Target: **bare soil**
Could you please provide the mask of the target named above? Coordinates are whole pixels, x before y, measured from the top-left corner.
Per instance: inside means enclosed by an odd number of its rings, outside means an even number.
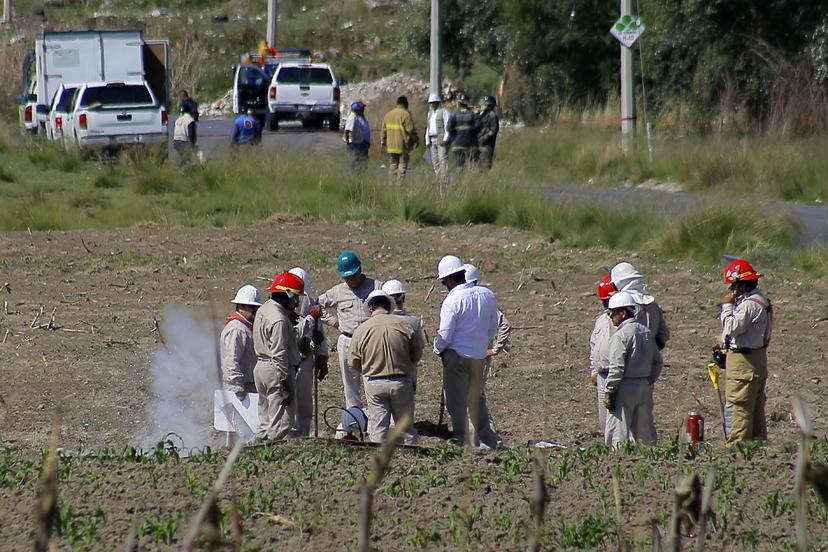
[[[155,226],[105,231],[0,234],[0,295],[6,306],[0,316],[0,375],[5,384],[0,392],[0,445],[18,469],[25,458],[39,464],[38,450],[46,445],[53,410],[62,412],[61,445],[68,451],[137,444],[148,431],[147,406],[151,400],[149,362],[161,344],[157,325],[167,304],[187,305],[202,319],[223,319],[236,288],[251,281],[263,289],[275,274],[298,264],[308,269],[318,291],[336,284],[335,257],[343,248],[358,250],[368,275],[407,281],[409,310],[422,315],[431,337],[443,292],[433,278],[440,255],[453,252],[478,265],[515,328],[510,352],[498,357],[487,389],[491,411],[507,444],[515,447],[537,438],[557,438],[575,451],[599,442],[594,390],[587,381],[588,337],[599,308],[593,285],[622,256],[608,250],[568,250],[532,234],[486,226],[427,228],[370,222],[340,226],[288,222],[243,229],[186,229]],[[673,336],[665,352],[666,369],[656,388],[656,423],[663,442],[671,440],[688,409],[700,409],[707,418],[707,439],[721,460],[734,466],[732,507],[739,513],[727,526],[717,528],[707,549],[736,550],[782,546],[793,537],[792,514],[783,503],[774,517],[758,506],[774,490],[790,501],[796,430],[790,414],[791,396],[798,392],[812,407],[817,435],[825,435],[825,341],[828,336],[825,307],[826,282],[811,282],[804,273],[771,274],[762,282],[777,307],[775,338],[771,351],[767,409],[771,444],[754,455],[723,451],[719,406],[705,371],[717,327],[717,303],[724,290],[717,267],[702,270],[687,263],[657,261],[632,253],[626,256],[648,277],[650,289],[663,307]],[[439,452],[401,451],[380,493],[374,543],[382,551],[421,546],[431,549],[521,549],[528,512],[531,452],[517,451],[452,456],[439,437],[424,436],[421,443]],[[275,447],[274,459],[245,454],[222,504],[239,497],[250,549],[342,549],[355,547],[359,481],[367,472],[372,450],[297,441]],[[62,536],[61,547],[108,550],[120,545],[133,522],[143,524],[141,549],[173,549],[151,533],[162,520],[181,519],[170,542],[180,542],[186,521],[224,460],[218,455],[202,461],[147,463],[77,461],[62,473],[63,498],[83,520],[93,519],[98,506],[106,512],[89,542]],[[547,516],[549,549],[564,548],[567,525],[595,512],[614,518],[610,474],[620,467],[627,536],[642,545],[650,539],[650,522],[669,513],[674,475],[682,462],[703,472],[711,459],[648,458],[636,453],[572,457],[558,449],[549,457],[550,470],[575,462],[555,483]],[[23,474],[17,484],[0,484],[0,550],[28,549],[35,478]],[[416,421],[437,421],[441,378],[438,358],[428,353],[420,370]],[[320,387],[322,405],[342,403],[341,377],[333,360],[330,377]],[[824,522],[812,527],[824,547],[828,534]],[[252,489],[272,499],[256,507]],[[584,548],[613,548],[615,540],[604,540]],[[213,412],[204,412],[204,424],[210,424]]]

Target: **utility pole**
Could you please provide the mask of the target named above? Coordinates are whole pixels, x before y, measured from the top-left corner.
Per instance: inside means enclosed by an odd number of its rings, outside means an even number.
[[[7,23],[12,21],[12,0],[3,0],[3,22]]]
[[[442,50],[441,25],[440,0],[431,0],[431,27],[430,50],[430,89],[432,94],[441,94],[442,90]]]
[[[636,129],[636,118],[635,99],[633,83],[633,48],[622,45],[620,46],[621,52],[621,120],[622,148],[625,154],[631,154],[634,148]],[[621,17],[631,14],[631,6],[632,0],[620,0]]]
[[[269,48],[276,48],[277,38],[277,28],[278,6],[278,0],[268,0],[267,21],[267,29],[266,40]]]

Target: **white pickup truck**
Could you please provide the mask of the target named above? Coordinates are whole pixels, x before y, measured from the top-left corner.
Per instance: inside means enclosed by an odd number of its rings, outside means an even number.
[[[156,98],[146,80],[119,83],[90,83],[82,85],[76,93],[71,119],[72,135],[71,141],[80,148],[106,148],[132,144],[143,144],[166,143],[168,138],[168,111]]]
[[[324,122],[328,122],[330,130],[339,131],[340,119],[340,89],[331,67],[326,64],[289,62],[280,64],[274,73],[268,91],[268,110],[266,124],[268,130],[276,130],[279,121],[300,120],[305,128],[321,128]]]

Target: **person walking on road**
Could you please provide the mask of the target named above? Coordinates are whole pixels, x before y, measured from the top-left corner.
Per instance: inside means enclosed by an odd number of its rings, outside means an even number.
[[[486,391],[487,383],[492,370],[492,359],[507,349],[512,328],[511,323],[501,310],[497,308],[497,333],[487,350],[480,396],[481,408],[488,412],[488,422],[485,428],[481,430],[481,443],[495,443],[497,448],[503,447],[503,443],[497,431],[495,423],[491,415],[491,411],[488,407]],[[480,275],[479,269],[475,265],[465,264],[466,271],[465,276],[466,282],[475,286],[479,285]]]
[[[368,432],[370,440],[377,443],[383,442],[388,434],[391,419],[398,425],[405,415],[409,416],[403,440],[407,444],[416,444],[417,434],[413,424],[414,402],[414,374],[417,362],[421,359],[425,343],[421,334],[417,333],[408,321],[392,314],[394,303],[392,298],[382,290],[375,290],[368,295],[366,305],[371,314],[370,318],[355,330],[349,352],[349,361],[353,369],[361,373],[365,381],[368,421]]]
[[[182,105],[180,113],[174,124],[173,139],[173,148],[179,159],[179,163],[183,166],[189,165],[196,158],[197,146],[196,148],[197,136],[197,123],[191,112],[191,108],[187,105]]]
[[[300,297],[305,293],[302,279],[287,272],[277,275],[269,289],[272,297],[261,306],[254,321],[253,336],[257,360],[254,372],[254,377],[259,399],[258,406],[259,426],[256,432],[257,441],[275,441],[284,439],[290,436],[295,416],[295,371],[301,359],[295,331],[296,316],[295,312],[299,305]]]
[[[234,122],[234,131],[232,137],[233,143],[237,145],[254,145],[259,143],[261,139],[261,127],[258,120],[254,116],[254,112],[253,108],[248,108],[245,114],[240,115]]]
[[[484,440],[490,417],[485,404],[480,402],[485,361],[489,347],[497,332],[497,306],[494,294],[487,288],[466,283],[464,264],[457,256],[446,255],[438,263],[438,280],[446,286],[448,292],[441,306],[438,328],[434,343],[434,352],[441,357],[443,368],[443,385],[447,410],[451,419],[454,438],[457,442],[479,447],[481,442],[490,448],[497,448],[497,441]]]
[[[606,380],[609,370],[609,358],[611,339],[615,332],[615,327],[612,322],[608,308],[609,299],[615,294],[617,290],[612,282],[610,276],[606,276],[597,285],[597,297],[602,301],[603,309],[595,320],[589,342],[590,348],[590,380],[592,385],[596,387],[597,393],[597,403],[598,419],[600,431],[604,432],[606,427],[607,411],[604,405],[604,395],[606,391]]]
[[[296,402],[293,432],[296,437],[308,437],[310,433],[314,404],[314,377],[321,381],[327,376],[329,355],[328,344],[322,325],[319,319],[321,314],[317,300],[313,295],[313,287],[307,271],[300,267],[291,268],[290,273],[302,279],[304,286],[304,295],[301,296],[297,313],[299,318],[296,327],[296,335],[301,359],[296,370],[295,390]]]
[[[180,111],[185,111],[185,110],[191,114],[196,122],[198,122],[199,118],[198,106],[197,102],[190,97],[187,90],[181,90],[179,94],[180,102],[180,106],[179,104]]]
[[[636,300],[627,292],[620,291],[611,296],[608,303],[611,321],[616,330],[611,339],[609,358],[609,367],[604,396],[604,405],[608,411],[605,432],[605,444],[614,449],[627,440],[652,446],[657,443],[657,435],[651,431],[654,426],[651,391],[662,370],[662,358],[651,331],[635,319]]]
[[[442,107],[442,99],[440,94],[434,92],[428,97],[429,109],[424,143],[430,154],[432,165],[438,180],[445,184],[448,180],[448,154],[450,144],[449,140],[448,125],[451,113]]]
[[[495,112],[496,102],[494,96],[485,96],[482,100],[482,111],[478,116],[478,142],[479,162],[482,169],[489,171],[492,165],[497,138],[499,131],[499,118]]]
[[[365,104],[359,100],[351,104],[351,112],[346,120],[343,133],[343,138],[346,144],[347,150],[352,162],[352,168],[356,170],[362,168],[368,160],[371,136],[369,124],[365,116]]]
[[[465,94],[461,94],[458,99],[458,108],[451,116],[447,126],[455,167],[459,169],[476,163],[478,143],[478,134],[479,128],[477,115],[469,106],[469,99]]]
[[[396,102],[396,107],[386,114],[382,123],[381,138],[381,144],[388,154],[390,166],[389,172],[392,182],[401,182],[407,174],[409,159],[409,153],[418,146],[419,138],[409,108],[407,96],[400,96]]]
[[[370,318],[365,302],[371,292],[381,288],[382,283],[363,274],[361,261],[354,251],[344,251],[337,258],[337,273],[343,281],[319,296],[319,305],[322,310],[322,322],[338,329],[340,333],[337,343],[337,351],[342,377],[346,407],[364,407],[362,378],[359,373],[351,370],[348,359],[348,354],[353,334],[358,326]]]
[[[239,400],[244,400],[248,393],[256,393],[256,388],[254,378],[254,370],[257,360],[253,339],[253,326],[257,311],[262,304],[261,296],[258,289],[251,285],[245,285],[238,290],[232,302],[235,306],[235,310],[227,319],[220,336],[220,348],[221,370],[224,389],[235,393]]]
[[[767,439],[767,429],[765,415],[767,368],[767,349],[771,341],[773,325],[773,307],[771,302],[758,288],[758,281],[762,276],[745,260],[740,259],[729,263],[723,272],[724,282],[730,285],[730,291],[722,298],[720,319],[722,331],[720,336],[726,351],[726,371],[725,394],[726,408],[731,412],[731,426],[727,444]]]

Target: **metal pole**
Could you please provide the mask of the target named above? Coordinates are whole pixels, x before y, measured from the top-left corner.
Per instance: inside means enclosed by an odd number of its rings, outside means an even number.
[[[442,68],[441,14],[440,11],[440,0],[431,0],[431,27],[430,50],[430,91],[434,94],[441,94]]]
[[[622,147],[626,155],[631,153],[634,148],[636,128],[636,118],[635,99],[633,83],[633,53],[631,48],[621,45],[621,119]],[[621,17],[627,15],[631,15],[631,8],[632,0],[621,0],[620,5]]]
[[[266,39],[269,47],[274,48],[276,47],[277,35],[277,24],[278,4],[278,0],[268,0],[267,23],[267,30]]]
[[[12,0],[3,0],[3,22],[12,22]]]

